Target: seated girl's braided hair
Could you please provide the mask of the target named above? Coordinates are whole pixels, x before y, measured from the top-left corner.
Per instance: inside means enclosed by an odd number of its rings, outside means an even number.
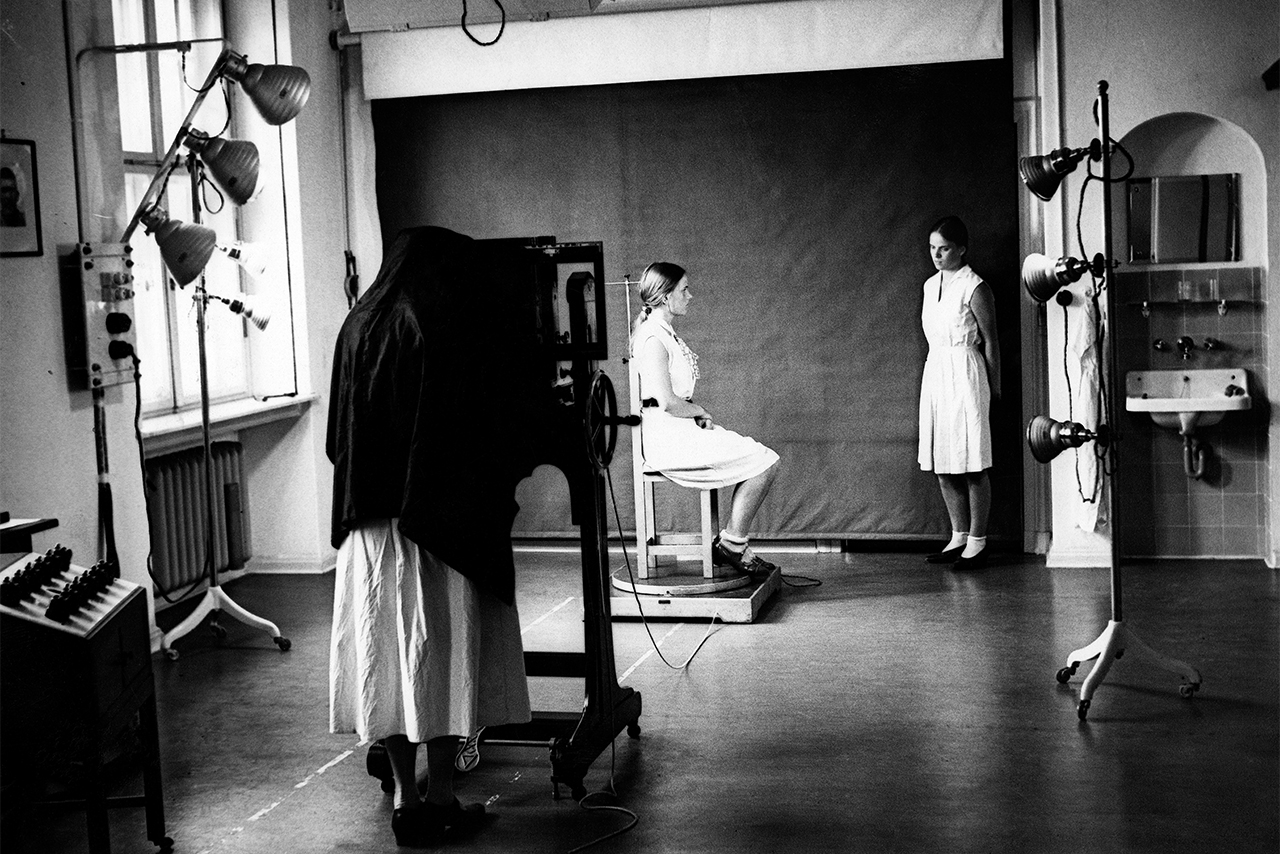
[[[686,275],[686,270],[679,265],[669,262],[653,262],[646,267],[639,282],[638,291],[642,307],[633,325],[633,334],[640,324],[651,315],[653,309],[661,305],[668,295],[674,291],[680,282]]]

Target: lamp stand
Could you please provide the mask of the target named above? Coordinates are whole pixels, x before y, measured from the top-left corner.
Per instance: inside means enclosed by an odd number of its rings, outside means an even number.
[[[1086,719],[1093,695],[1114,661],[1130,650],[1149,659],[1162,669],[1182,675],[1181,695],[1188,699],[1200,688],[1201,676],[1195,668],[1181,661],[1157,653],[1139,639],[1123,623],[1120,553],[1119,503],[1115,489],[1117,463],[1115,457],[1118,441],[1111,442],[1112,463],[1107,470],[1111,533],[1110,542],[1110,563],[1112,618],[1100,636],[1090,644],[1074,651],[1068,657],[1067,666],[1057,673],[1057,682],[1066,684],[1082,662],[1097,659],[1081,687],[1077,715],[1082,722]],[[1116,306],[1112,272],[1111,199],[1111,147],[1108,106],[1107,81],[1099,81],[1095,112],[1103,154],[1101,159],[1102,179],[1102,231],[1107,325],[1112,325],[1116,316]],[[1114,397],[1118,386],[1117,343],[1113,330],[1107,329],[1107,360],[1106,417],[1114,411]]]
[[[205,559],[209,570],[209,585],[202,599],[191,614],[163,637],[162,648],[169,660],[176,660],[179,654],[172,646],[173,642],[187,634],[201,624],[206,616],[212,614],[211,629],[218,638],[225,637],[225,631],[219,623],[219,617],[225,611],[240,622],[268,632],[281,651],[287,651],[291,645],[274,623],[253,614],[234,602],[220,587],[214,556],[215,491],[212,468],[209,391],[206,350],[206,313],[209,297],[204,285],[204,274],[202,270],[196,285],[195,296],[201,407],[202,439],[206,513]],[[193,153],[187,161],[192,183],[193,223],[201,223],[199,192],[201,163]]]

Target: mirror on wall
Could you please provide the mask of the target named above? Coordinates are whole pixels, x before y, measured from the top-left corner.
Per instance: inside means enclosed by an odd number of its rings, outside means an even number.
[[[1239,260],[1239,177],[1236,173],[1132,178],[1127,181],[1128,211],[1128,258],[1131,263],[1231,262]]]

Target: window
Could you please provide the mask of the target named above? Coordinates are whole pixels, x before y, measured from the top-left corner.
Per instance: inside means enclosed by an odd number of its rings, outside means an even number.
[[[223,45],[219,40],[194,44],[189,53],[165,50],[121,54],[116,58],[127,212],[135,211]],[[198,406],[200,391],[194,283],[180,289],[165,272],[154,240],[140,227],[134,234],[136,332],[141,366],[141,394],[144,413],[155,415]],[[116,44],[156,44],[188,39],[219,39],[224,35],[219,0],[112,0]],[[211,402],[248,396],[252,391],[247,327],[244,319],[212,300],[206,313],[206,354]],[[193,221],[195,201],[200,202],[200,222],[216,231],[220,245],[237,240],[239,225],[235,205],[222,199],[213,185],[206,182],[195,199],[187,169],[180,167],[172,172],[160,204],[174,220]],[[238,298],[244,285],[239,267],[216,251],[204,272],[206,289],[213,295]],[[208,94],[192,126],[215,136],[231,123],[230,108],[220,89]]]

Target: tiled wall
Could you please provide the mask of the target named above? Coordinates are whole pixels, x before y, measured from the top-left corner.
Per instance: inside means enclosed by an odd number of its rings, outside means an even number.
[[[1264,270],[1248,267],[1197,267],[1143,271],[1135,266],[1117,274],[1117,338],[1120,387],[1116,393],[1117,425],[1123,431],[1116,482],[1121,514],[1122,549],[1126,555],[1170,557],[1261,557],[1266,547],[1268,454],[1267,429],[1269,407]],[[1176,431],[1158,427],[1146,413],[1124,411],[1124,377],[1127,370],[1240,367],[1248,370],[1252,409],[1228,413],[1220,423],[1196,431],[1210,450],[1205,476],[1197,481],[1185,474],[1183,440]],[[1196,347],[1185,361],[1173,345],[1183,335],[1193,338]],[[1224,347],[1210,352],[1202,348],[1206,338],[1218,339]],[[1157,337],[1168,343],[1170,350],[1158,352],[1152,344]],[[1227,299],[1225,314],[1220,313],[1218,299]]]

